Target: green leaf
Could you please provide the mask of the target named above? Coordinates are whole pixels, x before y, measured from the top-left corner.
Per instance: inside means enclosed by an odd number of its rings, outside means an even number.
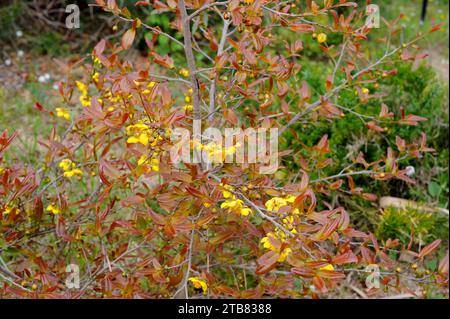
[[[430,182],[428,186],[428,190],[429,194],[433,197],[438,197],[441,191],[441,188],[439,184],[435,182]]]

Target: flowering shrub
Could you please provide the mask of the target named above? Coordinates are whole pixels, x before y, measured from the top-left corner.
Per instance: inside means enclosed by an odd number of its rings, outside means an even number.
[[[396,76],[394,60],[418,61],[423,58],[418,43],[422,34],[395,47],[393,39],[398,36],[396,21],[385,21],[386,37],[378,40],[371,37],[372,25],[367,23],[366,11],[353,2],[327,0],[320,4],[314,1],[288,2],[258,0],[202,1],[137,1],[135,6],[145,6],[171,18],[171,34],[131,16],[127,8],[120,8],[114,0],[96,0],[96,6],[109,12],[129,28],[118,43],[102,40],[93,49],[91,62],[85,61],[86,78],[76,80],[68,73],[68,81],[58,87],[63,102],[54,111],[37,104],[39,112],[57,117],[64,132],[55,128],[48,140],[40,143],[48,150],[38,169],[20,163],[2,164],[2,155],[16,136],[4,132],[0,139],[1,278],[5,281],[0,293],[5,296],[94,298],[105,297],[186,297],[193,296],[249,298],[270,297],[325,297],[352,272],[362,274],[367,265],[379,267],[382,286],[368,287],[371,294],[402,290],[410,280],[445,288],[448,282],[448,253],[437,269],[419,278],[415,270],[427,268],[424,260],[441,244],[439,239],[424,247],[404,246],[395,238],[380,243],[374,235],[355,229],[344,206],[340,205],[337,194],[375,202],[377,194],[368,193],[352,179],[357,175],[381,182],[393,179],[415,183],[402,161],[435,151],[428,147],[425,133],[417,142],[395,137],[396,149],[388,148],[380,159],[367,161],[362,151],[332,175],[327,169],[332,163],[328,136],[321,136],[313,146],[302,145],[301,152],[293,153],[288,146],[275,154],[281,166],[291,157],[301,165],[299,171],[260,173],[264,163],[223,161],[237,154],[241,146],[253,143],[248,135],[228,147],[206,139],[184,141],[190,154],[206,153],[196,162],[175,162],[172,155],[179,154],[173,132],[178,128],[192,129],[196,120],[218,129],[256,127],[275,129],[281,142],[286,134],[296,137],[296,126],[301,125],[314,132],[314,123],[340,121],[349,114],[357,115],[369,134],[385,134],[391,127],[418,125],[427,119],[409,113],[407,107],[397,114],[384,104],[382,94],[372,91],[380,79]],[[297,77],[306,48],[302,38],[312,38],[323,60],[327,80],[318,87],[310,87]],[[154,35],[147,39],[148,59],[137,61],[126,56],[137,35],[144,28]],[[380,101],[377,112],[361,112],[339,104],[339,96],[350,92],[363,104],[375,100]],[[155,53],[161,37],[184,48],[185,61],[175,63],[171,56]],[[73,264],[80,268],[80,286],[70,289],[66,286],[67,266]],[[385,46],[385,55],[373,57],[367,49],[371,40]],[[282,43],[282,33],[295,33],[296,41]],[[407,271],[400,265],[406,262],[416,265]],[[419,286],[417,296],[425,295]],[[438,25],[427,32],[439,31]]]

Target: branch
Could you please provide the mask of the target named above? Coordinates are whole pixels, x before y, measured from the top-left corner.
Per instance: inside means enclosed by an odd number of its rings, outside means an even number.
[[[210,97],[209,114],[208,119],[211,119],[214,113],[216,101],[216,95],[217,79],[217,75],[216,73],[216,77],[212,82],[210,90]],[[224,23],[222,31],[222,36],[219,45],[218,49],[217,54],[218,57],[222,55],[224,50],[224,48],[228,34],[228,29],[232,21],[228,20],[224,20]]]
[[[194,12],[190,15],[189,15],[188,19],[190,20],[194,18],[194,17],[198,15],[205,10],[206,10],[212,7],[217,6],[226,6],[231,1],[227,0],[229,1],[219,2],[215,2],[208,4],[203,5],[203,6]]]
[[[193,91],[193,116],[195,120],[200,119],[200,107],[199,84],[196,75],[197,73],[195,59],[193,52],[192,41],[192,37],[190,27],[190,21],[184,0],[178,0],[179,8],[181,13],[183,33],[184,39],[184,48],[186,56],[189,71],[190,75],[190,80]]]

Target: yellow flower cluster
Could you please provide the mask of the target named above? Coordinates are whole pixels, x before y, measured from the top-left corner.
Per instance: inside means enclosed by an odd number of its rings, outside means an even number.
[[[60,214],[61,211],[59,207],[53,204],[49,204],[46,209],[46,211],[53,213],[55,215]]]
[[[92,57],[94,64],[99,66],[102,67],[103,65],[100,60],[97,56],[92,55]]]
[[[89,107],[91,105],[90,98],[88,94],[88,87],[83,83],[79,81],[76,81],[76,83],[77,87],[81,94],[80,99],[81,104],[85,107]]]
[[[222,188],[222,193],[223,197],[227,200],[222,203],[220,207],[224,209],[228,209],[228,212],[235,212],[240,214],[244,216],[247,216],[252,213],[252,209],[246,206],[245,206],[243,201],[239,199],[237,199],[235,195],[233,193],[233,187],[229,185],[225,185],[221,183],[220,185],[223,189]]]
[[[93,81],[97,83],[99,81],[100,75],[97,71],[94,71],[94,72],[91,77]]]
[[[269,200],[265,204],[265,206],[268,210],[276,213],[283,207],[291,205],[294,202],[296,197],[292,195],[289,195],[285,197],[275,197]],[[294,216],[299,214],[299,210],[296,208],[291,211],[292,214],[283,214],[281,220],[284,227],[292,233],[295,234],[297,233],[294,223]],[[284,236],[284,232],[280,233]]]
[[[83,174],[81,170],[78,168],[76,168],[76,164],[74,163],[69,159],[64,159],[59,163],[59,167],[64,171],[64,176],[69,178],[74,176],[78,176]]]
[[[262,243],[264,248],[274,251],[281,250],[280,249],[274,246],[272,242],[273,241],[280,241],[282,244],[285,240],[285,234],[282,232],[276,231],[278,232],[273,233],[271,232],[267,233],[266,237],[265,237],[261,239],[261,243]],[[287,247],[280,251],[279,251],[280,255],[278,262],[284,262],[289,254],[292,252],[291,248]]]
[[[242,2],[248,5],[255,3],[254,2],[254,0],[242,0]]]
[[[186,77],[186,78],[190,76],[189,70],[188,70],[184,68],[180,69],[179,73],[181,76]]]
[[[57,108],[55,109],[57,117],[64,118],[65,120],[69,120],[70,119],[70,115],[67,109],[63,108]]]
[[[221,208],[226,209],[230,212],[237,212],[242,215],[244,216],[248,216],[252,211],[251,209],[245,206],[242,200],[238,199],[234,199],[232,200],[228,200],[224,202],[221,204]]]
[[[195,289],[202,289],[204,295],[205,294],[206,294],[208,287],[205,281],[202,279],[198,277],[190,277],[189,280],[193,285]]]
[[[127,126],[126,133],[129,137],[127,140],[127,143],[132,144],[136,144],[138,143],[147,146],[147,145],[156,146],[157,144],[163,138],[159,134],[156,129],[151,129],[149,126],[141,122]]]
[[[280,208],[290,205],[294,202],[296,197],[292,195],[289,195],[283,198],[281,197],[274,197],[266,202],[265,207],[269,210],[274,212],[278,212]],[[299,213],[298,209],[294,209],[292,213],[297,214]]]
[[[120,95],[118,95],[114,96],[111,91],[108,90],[105,95],[104,94],[102,99],[98,99],[98,100],[103,106],[103,100],[105,99],[111,102],[113,105],[107,108],[107,111],[110,112],[114,111],[116,108],[114,105],[115,104],[119,104],[121,107],[122,99]]]
[[[185,96],[185,101],[186,103],[184,107],[183,105],[183,110],[186,110],[184,111],[189,112],[193,110],[192,99],[193,90],[191,87],[187,92]]]
[[[222,147],[222,145],[214,142],[211,142],[207,144],[202,144],[197,142],[196,144],[196,148],[201,151],[205,151],[210,161],[213,162],[222,163],[228,155],[229,156],[233,155],[236,153],[237,149],[240,145],[238,142],[235,146],[233,146],[226,148]],[[194,143],[196,142],[195,140]]]
[[[334,271],[334,268],[332,264],[328,264],[328,265],[321,267],[320,270]]]
[[[279,245],[275,246],[274,243],[279,242],[281,245],[286,242],[286,236],[285,232],[278,228],[273,232],[266,233],[266,237],[261,239],[261,244],[262,242],[264,248],[274,251],[279,251],[280,255],[278,261],[283,262],[292,251],[291,248],[287,247],[280,251]],[[278,213],[281,208],[288,206],[294,203],[296,197],[292,195],[288,195],[284,197],[274,197],[266,202],[265,206],[269,211],[273,212]],[[295,218],[294,216],[299,214],[299,210],[296,208],[289,213],[285,214],[280,214],[282,224],[285,229],[289,231],[293,234],[297,234],[297,230],[295,227]]]
[[[146,155],[142,155],[139,159],[137,164],[139,165],[137,166],[145,166],[148,170],[149,171],[153,171],[158,172],[159,170],[159,166],[160,162],[158,157],[156,156],[160,155],[156,152],[150,157],[149,157]]]
[[[321,33],[317,35],[316,33],[312,33],[314,34],[312,35],[314,39],[317,39],[317,41],[320,45],[321,44],[327,41],[327,35],[325,33]]]

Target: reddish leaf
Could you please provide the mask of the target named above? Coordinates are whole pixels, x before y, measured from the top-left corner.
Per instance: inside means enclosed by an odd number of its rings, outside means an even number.
[[[437,240],[436,240],[430,244],[426,246],[421,250],[419,254],[419,258],[422,259],[427,255],[431,253],[433,251],[441,244],[441,240],[439,239]]]
[[[275,251],[269,251],[258,259],[258,266],[255,272],[259,275],[265,274],[274,268],[277,262],[280,257],[279,253]]]
[[[130,48],[131,47],[134,40],[135,39],[136,31],[135,29],[128,29],[124,34],[122,38],[122,47],[126,50]]]

